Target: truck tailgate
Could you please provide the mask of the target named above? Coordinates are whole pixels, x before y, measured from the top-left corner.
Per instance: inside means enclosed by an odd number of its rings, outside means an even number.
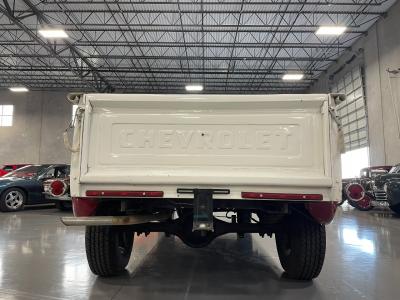
[[[81,157],[80,183],[93,184],[178,185],[217,185],[314,186],[328,187],[332,185],[330,163],[328,95],[283,95],[257,96],[165,95],[108,95],[94,94],[86,96],[86,109],[82,136]]]

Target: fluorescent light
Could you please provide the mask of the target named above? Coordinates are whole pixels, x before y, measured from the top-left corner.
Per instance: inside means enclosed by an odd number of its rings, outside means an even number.
[[[29,90],[25,87],[19,86],[21,87],[10,87],[9,90],[13,92],[28,92]]]
[[[343,26],[320,26],[318,30],[315,33],[318,35],[340,35],[344,33],[346,31],[347,27]]]
[[[186,85],[186,91],[201,91],[203,90],[203,86],[198,84],[189,84],[191,85]]]
[[[294,81],[303,79],[304,75],[305,74],[299,73],[287,73],[289,74],[284,74],[282,78],[284,80],[292,80]]]
[[[68,38],[68,36],[66,32],[64,30],[60,29],[40,29],[42,30],[38,30],[38,32],[42,37],[51,39],[54,38]]]

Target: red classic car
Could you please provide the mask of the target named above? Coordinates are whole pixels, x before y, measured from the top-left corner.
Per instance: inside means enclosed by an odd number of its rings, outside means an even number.
[[[375,184],[376,178],[389,172],[392,167],[390,166],[371,166],[373,167],[364,168],[360,170],[360,178],[348,178],[342,180],[342,202],[338,203],[340,205],[347,200],[349,204],[357,209],[365,211],[371,209],[375,206],[386,203],[387,202],[387,198],[385,190],[381,187],[379,187]]]
[[[70,195],[70,185],[69,170],[69,166],[66,172],[68,172],[67,176],[63,177],[57,177],[47,180],[43,182],[43,186],[45,198],[51,201],[53,201],[58,209],[63,211],[72,209],[72,201]]]
[[[43,189],[45,198],[51,202],[54,202],[56,206],[59,210],[72,210],[72,201],[70,195],[69,186],[70,180],[69,176],[70,172],[70,165],[64,165],[64,167],[59,169],[55,170],[53,177],[43,181]]]
[[[20,168],[29,165],[27,164],[6,164],[2,166],[0,170],[0,178],[8,173]]]

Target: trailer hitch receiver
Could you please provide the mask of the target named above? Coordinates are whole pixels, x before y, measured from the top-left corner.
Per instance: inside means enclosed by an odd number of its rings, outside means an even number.
[[[195,188],[193,189],[177,189],[178,193],[190,194],[194,194],[193,209],[193,224],[192,231],[214,231],[213,214],[214,205],[213,204],[213,194],[229,194],[231,190],[225,189],[199,189]]]

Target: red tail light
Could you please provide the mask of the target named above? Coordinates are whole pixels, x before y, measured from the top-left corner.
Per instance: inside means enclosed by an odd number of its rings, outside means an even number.
[[[362,185],[358,183],[351,183],[346,186],[346,194],[350,200],[355,201],[359,201],[363,199],[365,195],[365,191]]]
[[[72,201],[73,207],[74,216],[79,217],[84,217],[91,216],[95,215],[96,211],[97,208],[99,204],[99,200],[97,199],[78,197],[72,197]]]
[[[302,194],[280,193],[271,193],[249,192],[242,192],[241,194],[242,198],[253,199],[259,199],[280,200],[315,200],[320,201],[318,200],[323,200],[323,195],[321,194]]]
[[[49,189],[50,194],[53,196],[59,196],[64,195],[67,189],[67,185],[63,181],[59,180],[54,180],[56,181],[51,182]]]
[[[93,197],[163,197],[164,193],[163,191],[124,191],[96,190],[89,190],[87,191],[86,192],[86,196]]]

